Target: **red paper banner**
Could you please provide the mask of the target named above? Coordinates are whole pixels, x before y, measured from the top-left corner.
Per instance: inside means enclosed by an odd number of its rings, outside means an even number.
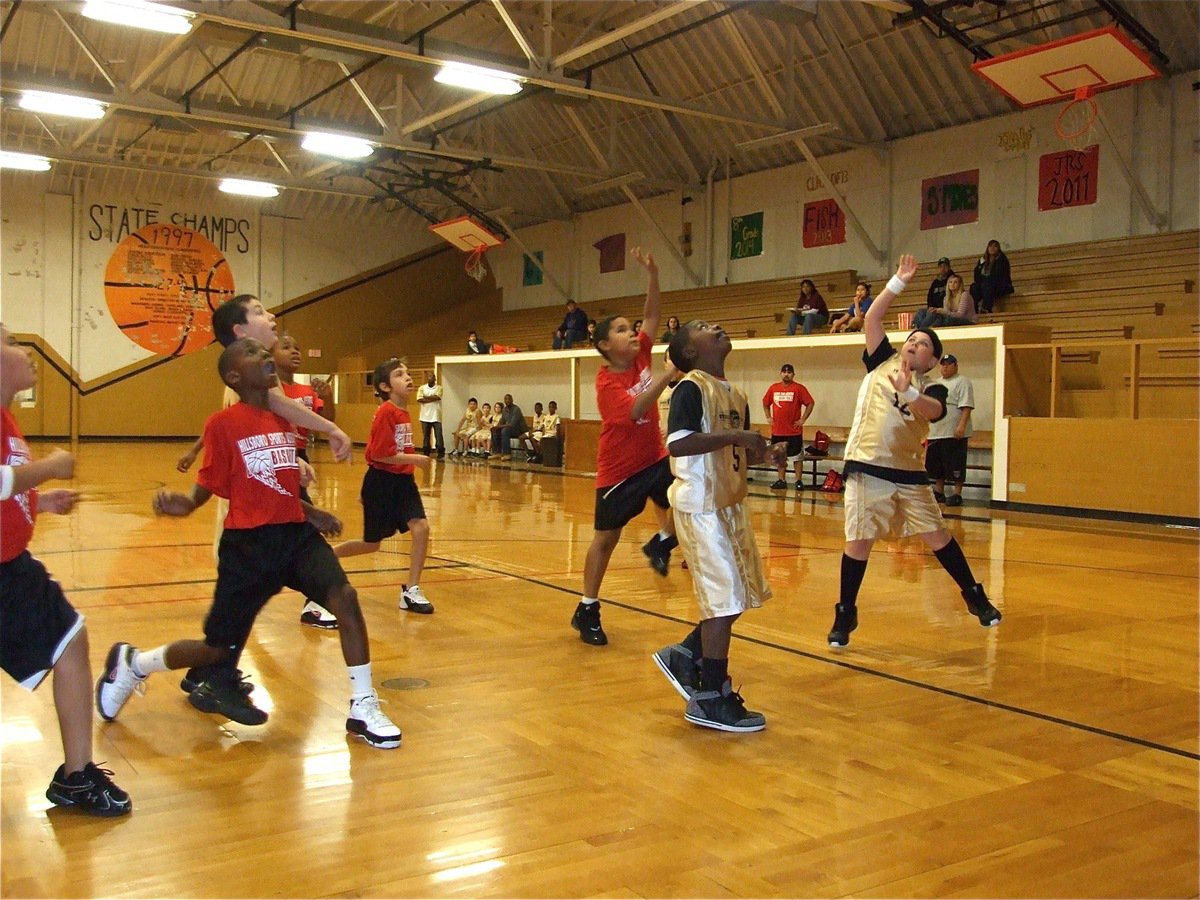
[[[923,179],[921,189],[922,205],[921,209],[920,230],[927,230],[978,221],[979,189],[979,169]]]
[[[1042,211],[1094,204],[1097,198],[1099,145],[1092,145],[1081,151],[1065,150],[1041,156],[1039,160],[1039,173],[1038,210]]]
[[[827,199],[804,204],[802,227],[803,244],[805,248],[819,247],[844,243],[846,239],[845,218],[836,201],[832,199]]]

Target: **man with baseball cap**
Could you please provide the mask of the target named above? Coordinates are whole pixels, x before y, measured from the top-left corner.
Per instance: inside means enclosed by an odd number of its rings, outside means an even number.
[[[934,497],[940,503],[957,507],[963,504],[962,492],[965,479],[968,440],[972,432],[971,417],[975,402],[972,382],[965,376],[959,374],[957,358],[952,354],[945,354],[940,361],[940,383],[947,388],[946,414],[943,418],[930,424],[926,454],[926,470],[934,484]],[[953,482],[957,490],[953,493],[945,492],[946,482]]]
[[[944,256],[938,259],[938,274],[932,281],[927,293],[927,308],[941,310],[944,305],[947,280],[954,274],[950,259]]]
[[[794,368],[789,362],[781,365],[780,380],[768,388],[762,399],[764,414],[771,423],[771,444],[783,443],[787,445],[786,459],[780,458],[777,462],[777,481],[770,486],[774,490],[786,490],[787,460],[791,460],[795,471],[796,491],[802,491],[801,458],[803,451],[803,426],[811,414],[815,405],[813,398],[804,385],[794,381]]]

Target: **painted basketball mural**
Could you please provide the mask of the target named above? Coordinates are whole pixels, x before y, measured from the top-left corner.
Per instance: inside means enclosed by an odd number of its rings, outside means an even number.
[[[224,256],[207,237],[190,228],[163,224],[154,224],[143,227],[122,240],[108,261],[105,272],[105,298],[114,322],[127,337],[145,349],[164,356],[184,355],[207,346],[213,339],[211,312],[221,303],[235,295],[233,275]]]

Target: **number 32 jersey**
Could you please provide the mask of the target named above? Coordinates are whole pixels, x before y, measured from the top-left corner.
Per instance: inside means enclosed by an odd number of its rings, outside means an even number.
[[[712,452],[689,456],[671,456],[671,465],[675,480],[668,492],[672,507],[684,513],[710,512],[740,503],[747,494],[747,462],[745,449],[735,446],[726,446]],[[694,369],[680,381],[671,396],[667,433],[667,446],[694,433],[719,433],[724,431],[749,429],[749,406],[745,394],[725,380]]]

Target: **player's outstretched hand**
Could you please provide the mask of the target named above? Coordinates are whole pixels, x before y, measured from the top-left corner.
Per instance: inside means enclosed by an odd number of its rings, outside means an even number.
[[[910,365],[907,357],[901,355],[899,371],[895,375],[887,374],[890,381],[897,393],[902,393],[908,390],[911,384],[912,375]]]
[[[71,453],[60,448],[55,448],[43,461],[50,466],[51,471],[49,477],[60,479],[69,479],[73,476],[74,466],[74,458]]]
[[[169,491],[164,488],[157,492],[152,503],[153,508],[156,514],[180,517],[187,516],[196,509],[192,498],[180,492]]]
[[[194,463],[196,459],[196,454],[190,450],[177,461],[176,470],[182,473],[186,473]]]
[[[342,531],[342,522],[331,513],[317,508],[312,508],[307,511],[308,521],[323,535],[330,537],[338,537]]]
[[[333,396],[333,392],[331,383],[325,379],[313,378],[310,383],[310,387],[314,390],[319,398],[326,403],[332,402]]]
[[[897,276],[908,283],[916,273],[917,269],[917,261],[915,256],[911,254],[903,254],[900,258],[897,270]]]
[[[326,435],[327,439],[336,461],[341,462],[349,461],[351,457],[352,444],[350,439],[347,434],[340,429],[336,427]]]
[[[655,273],[659,270],[651,252],[643,252],[640,246],[630,249],[630,255],[650,272]]]
[[[68,513],[75,505],[79,497],[78,492],[67,489],[57,489],[46,491],[41,491],[38,495],[38,511],[60,514]]]

